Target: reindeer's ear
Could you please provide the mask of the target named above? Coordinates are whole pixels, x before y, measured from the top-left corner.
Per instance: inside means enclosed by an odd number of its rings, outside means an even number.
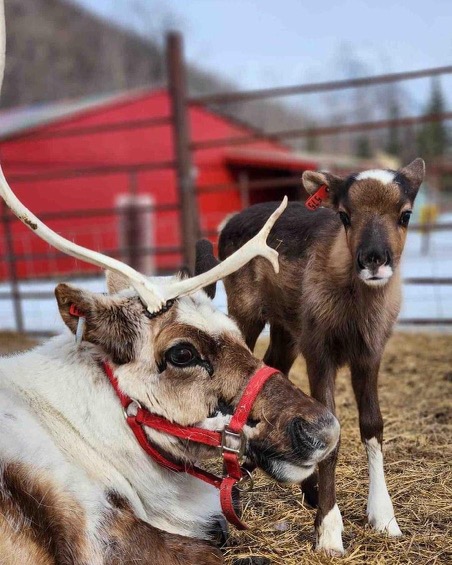
[[[204,239],[198,241],[196,245],[196,253],[195,276],[206,272],[219,264],[219,262],[214,255],[213,246],[210,241]],[[216,291],[216,283],[214,283],[204,288],[204,290],[208,296],[212,299],[215,297]]]
[[[79,317],[71,314],[71,305],[85,318],[86,322],[84,331],[83,340],[100,346],[107,355],[111,357],[112,361],[117,364],[129,363],[134,360],[137,343],[140,339],[143,319],[143,308],[139,301],[131,298],[112,296],[105,296],[76,288],[70,285],[62,283],[56,287],[55,293],[61,317],[70,330],[75,334]]]
[[[124,276],[115,272],[107,270],[105,271],[107,287],[109,294],[116,294],[125,289],[130,288],[130,283],[128,279]]]
[[[307,192],[311,195],[315,194],[322,186],[326,186],[328,190],[328,198],[322,202],[322,206],[332,206],[334,199],[334,195],[343,183],[344,179],[330,173],[314,171],[303,171],[302,178],[303,185]]]
[[[423,159],[417,158],[408,165],[398,171],[407,178],[409,182],[413,189],[417,192],[424,179],[425,173],[425,163]]]

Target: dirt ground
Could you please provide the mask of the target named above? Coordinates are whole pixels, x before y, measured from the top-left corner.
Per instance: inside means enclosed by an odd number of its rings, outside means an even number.
[[[388,345],[382,366],[380,382],[380,395],[385,424],[385,464],[388,487],[392,497],[399,525],[404,533],[403,538],[389,539],[368,529],[365,518],[367,487],[367,474],[364,450],[360,444],[356,410],[347,371],[340,373],[337,383],[337,408],[342,427],[342,441],[337,480],[338,502],[344,518],[344,542],[347,553],[343,559],[329,558],[313,551],[313,524],[315,512],[303,506],[298,486],[281,486],[259,474],[254,492],[245,496],[245,520],[252,528],[244,533],[232,532],[227,557],[228,565],[236,558],[252,555],[269,557],[273,565],[308,565],[325,564],[356,565],[366,563],[378,565],[436,565],[452,563],[451,511],[452,507],[452,452],[450,443],[452,427],[452,335],[396,333]],[[33,340],[10,334],[0,334],[0,354],[32,347]],[[295,366],[290,376],[304,391],[308,390],[304,364],[301,359]],[[262,355],[266,344],[262,341],[258,346],[258,354]]]
[[[36,345],[38,343],[35,339],[22,335],[12,332],[0,332],[0,355],[7,355],[29,349]]]

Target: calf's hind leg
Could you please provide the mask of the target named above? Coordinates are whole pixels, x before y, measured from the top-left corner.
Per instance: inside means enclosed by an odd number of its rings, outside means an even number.
[[[383,422],[378,399],[378,375],[380,360],[370,362],[355,361],[351,366],[352,383],[358,407],[361,438],[367,452],[369,475],[369,491],[367,507],[367,513],[369,524],[377,531],[386,532],[391,536],[398,536],[402,535],[396,520],[391,499],[387,489],[384,473],[382,448],[383,432]]]
[[[270,329],[270,342],[264,357],[264,361],[266,364],[279,370],[287,376],[297,356],[296,348],[290,333],[278,324],[272,323]]]
[[[254,297],[250,296],[249,290],[243,290],[237,278],[232,274],[224,280],[225,289],[227,294],[228,310],[228,314],[235,320],[245,339],[247,346],[253,351],[257,340],[265,326],[266,321],[263,317],[259,306]]]

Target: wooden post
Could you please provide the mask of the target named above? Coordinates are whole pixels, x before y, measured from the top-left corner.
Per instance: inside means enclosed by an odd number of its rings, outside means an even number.
[[[174,151],[177,173],[177,182],[180,201],[182,245],[184,252],[184,262],[193,272],[195,264],[195,244],[200,235],[197,201],[194,186],[194,171],[191,160],[190,141],[190,134],[187,99],[186,72],[183,51],[183,43],[181,34],[171,31],[167,36],[167,62],[168,84],[172,113]]]
[[[118,241],[121,252],[120,259],[127,264],[137,270],[146,275],[151,275],[155,274],[154,256],[144,250],[154,248],[154,232],[155,228],[154,215],[152,208],[154,203],[152,197],[148,194],[135,194],[127,193],[118,195],[116,199],[116,206],[118,213]]]
[[[16,266],[16,260],[14,250],[14,245],[11,227],[12,218],[10,215],[9,210],[5,202],[2,202],[2,222],[4,227],[5,237],[5,241],[6,261],[8,265],[8,271],[11,289],[11,295],[13,302],[14,316],[15,314],[16,331],[20,333],[24,333],[24,327],[21,297]]]
[[[244,209],[248,208],[250,206],[249,183],[249,177],[247,171],[240,171],[238,178],[239,182],[239,186],[241,203],[241,208]]]

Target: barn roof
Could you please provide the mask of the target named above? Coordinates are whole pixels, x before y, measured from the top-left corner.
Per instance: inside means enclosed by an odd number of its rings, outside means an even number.
[[[301,155],[283,150],[244,149],[227,149],[225,156],[226,161],[231,164],[251,167],[253,166],[265,168],[292,170],[295,171],[304,170],[307,168],[316,168],[317,164],[315,160],[310,155]]]
[[[54,102],[42,103],[5,109],[0,112],[0,140],[4,140],[33,129],[51,124],[57,121],[89,110],[93,110],[106,104],[115,103],[128,100],[144,94],[149,93],[149,89],[136,89],[128,92],[105,93],[76,99],[66,99]]]

